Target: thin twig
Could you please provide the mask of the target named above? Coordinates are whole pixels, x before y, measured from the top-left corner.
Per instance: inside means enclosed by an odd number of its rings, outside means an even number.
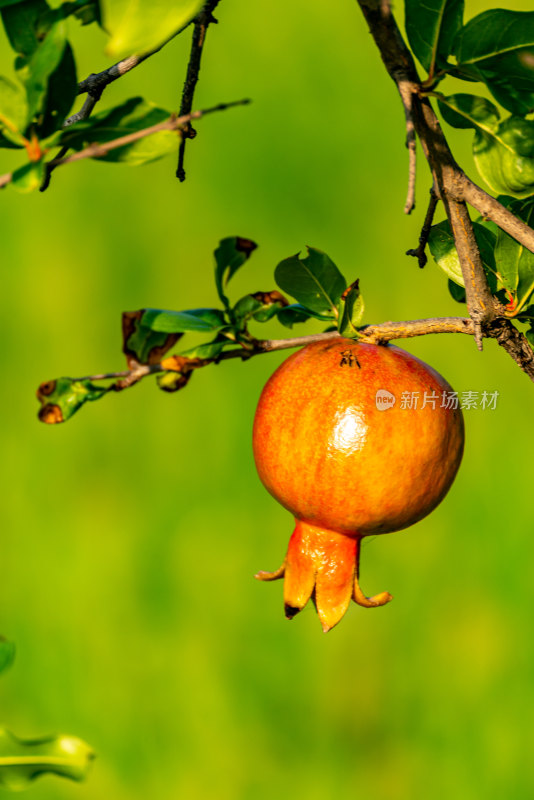
[[[394,322],[385,322],[380,324],[363,326],[359,331],[359,337],[356,341],[371,344],[386,344],[392,340],[416,337],[429,334],[444,333],[461,333],[473,335],[474,327],[472,320],[461,317],[448,317]],[[255,340],[250,350],[244,351],[240,348],[224,351],[219,355],[209,359],[181,359],[182,368],[196,369],[212,363],[239,358],[247,360],[252,356],[305,346],[317,342],[330,341],[342,338],[336,330],[324,333],[314,334],[286,339]],[[94,381],[121,378],[121,389],[147,376],[162,372],[176,371],[159,363],[150,365],[136,365],[134,369],[99,374],[70,379],[79,381],[86,380]]]
[[[428,260],[425,251],[429,236],[435,212],[439,199],[433,187],[430,190],[430,198],[425,218],[419,238],[419,243],[417,248],[406,251],[406,255],[412,256],[418,259],[419,268],[424,268]]]
[[[507,231],[519,240],[529,240],[529,248],[534,248],[534,232],[518,220],[512,221],[511,216],[495,201],[490,202],[489,196],[469,180],[455,161],[429,100],[421,91],[421,84],[413,58],[399,30],[388,4],[377,0],[357,0],[360,6],[389,75],[397,85],[403,84],[403,91],[412,90],[412,112],[415,129],[432,172],[435,188],[444,204],[453,234],[464,279],[468,309],[474,326],[475,342],[481,348],[482,338],[488,330],[529,376],[534,380],[534,354],[524,336],[504,319],[502,328],[494,299],[490,291],[466,204],[467,201],[485,215],[499,225],[505,222]]]
[[[415,130],[412,112],[413,91],[411,82],[400,80],[397,85],[405,113],[406,127],[406,146],[409,152],[409,171],[407,195],[403,213],[409,215],[415,207],[416,162],[416,141]]]
[[[208,28],[211,23],[215,23],[218,21],[213,17],[213,13],[220,0],[209,0],[195,19],[189,60],[182,95],[180,110],[180,115],[189,114],[193,108],[194,95],[200,72],[202,54]],[[184,167],[186,140],[196,137],[196,131],[190,124],[184,128],[179,148],[178,161],[176,176],[182,183],[185,179],[186,175]]]
[[[186,29],[194,21],[192,20],[167,39],[160,46],[142,54],[134,54],[114,64],[105,70],[98,73],[92,73],[84,80],[78,84],[78,94],[89,93],[98,97],[107,86],[133,69],[161,50],[167,44]]]
[[[90,94],[88,94],[81,109],[66,119],[61,127],[65,129],[79,122],[87,119],[91,114],[100,97]]]
[[[111,151],[162,131],[178,131],[192,119],[198,119],[211,113],[228,109],[237,106],[245,105],[252,102],[248,99],[226,103],[222,103],[206,109],[196,111],[180,117],[172,117],[165,121],[149,127],[101,144],[92,144],[83,150],[66,157],[58,157],[50,161],[48,165],[50,169],[87,158],[101,158]],[[12,172],[0,177],[0,189],[12,181]]]

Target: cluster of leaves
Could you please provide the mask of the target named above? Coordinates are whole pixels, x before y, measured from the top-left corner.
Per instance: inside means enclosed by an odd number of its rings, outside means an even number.
[[[14,171],[10,185],[24,193],[40,188],[44,177],[46,156],[52,148],[60,147],[80,151],[96,142],[103,144],[117,138],[146,128],[170,118],[172,113],[136,96],[119,106],[97,114],[72,127],[63,127],[79,91],[74,51],[67,38],[67,21],[70,16],[76,18],[84,25],[96,22],[109,36],[107,54],[115,60],[133,54],[141,55],[159,48],[188,24],[203,6],[203,0],[179,0],[170,4],[160,0],[72,0],[53,7],[45,0],[0,0],[0,14],[10,44],[15,54],[14,77],[0,76],[0,148],[26,150],[24,163]],[[177,149],[177,134],[165,131],[114,150],[102,157],[109,161],[122,162],[134,165],[151,161]]]
[[[245,359],[258,352],[258,341],[249,331],[249,323],[264,323],[276,318],[286,329],[310,319],[316,319],[347,337],[356,338],[364,309],[363,301],[357,281],[349,285],[335,264],[325,253],[310,246],[304,258],[297,254],[281,261],[275,269],[275,279],[280,288],[297,301],[291,304],[279,290],[249,293],[233,304],[226,293],[228,282],[247,261],[258,245],[243,237],[229,237],[222,240],[214,253],[215,261],[214,279],[221,305],[217,308],[201,308],[179,311],[148,309],[122,313],[123,352],[132,377],[138,372],[143,375],[156,371],[159,388],[172,393],[186,385],[195,369],[225,358],[237,356]],[[127,378],[102,384],[94,379],[75,379],[64,377],[41,384],[37,392],[41,407],[39,413],[40,421],[51,424],[67,421],[85,402],[99,399],[109,392],[124,389],[133,382]],[[166,354],[187,333],[206,334],[209,340],[171,356]]]
[[[458,0],[406,0],[406,32],[413,52],[428,73],[422,89],[438,99],[440,110],[446,122],[453,127],[474,130],[473,153],[478,170],[493,192],[523,198],[534,193],[534,121],[525,118],[534,111],[534,12],[521,12],[499,9],[487,10],[463,25],[464,1]],[[445,95],[435,89],[448,75],[472,83],[483,82],[494,98],[510,116],[501,120],[501,112],[496,105],[485,97],[466,93]]]
[[[78,781],[84,780],[94,758],[94,753],[88,745],[78,738],[64,735],[51,736],[30,740],[20,739],[5,729],[0,727],[0,788],[17,791],[27,788],[35,778],[48,773]],[[4,672],[12,665],[15,655],[15,645],[0,636],[0,673]]]
[[[502,203],[515,215],[530,225],[534,218],[534,121],[526,117],[534,111],[534,12],[521,12],[499,9],[487,10],[463,25],[464,0],[406,0],[406,32],[413,52],[427,72],[423,87],[430,96],[436,97],[444,121],[456,129],[474,129],[473,151],[475,163],[481,176]],[[480,218],[474,223],[475,233],[491,290],[502,305],[504,315],[529,324],[526,336],[534,344],[534,255],[492,223]],[[448,276],[451,295],[460,302],[466,301],[462,275],[449,223],[443,222],[432,227],[429,245],[435,260]],[[435,89],[448,75],[473,83],[482,82],[502,108],[511,114],[502,120],[499,108],[486,97],[465,93],[446,95]]]

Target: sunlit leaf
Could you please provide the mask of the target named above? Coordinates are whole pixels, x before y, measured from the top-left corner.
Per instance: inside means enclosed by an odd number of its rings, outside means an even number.
[[[355,338],[359,335],[358,328],[362,321],[364,310],[364,303],[363,298],[359,289],[359,281],[355,280],[343,293],[341,297],[338,324],[339,333],[343,336]]]
[[[7,640],[2,636],[0,636],[0,673],[6,671],[13,663],[15,656],[15,646],[13,642]]]
[[[0,76],[0,133],[8,140],[16,145],[22,144],[23,140],[23,132],[26,126],[26,121],[28,113],[28,106],[25,94],[23,89],[20,85],[13,82],[4,77]]]
[[[275,280],[282,290],[288,293],[304,306],[321,314],[330,315],[335,319],[338,315],[338,306],[341,295],[346,287],[346,281],[337,267],[327,254],[312,247],[307,247],[308,255],[301,259],[298,254],[281,261],[275,269]]]
[[[459,259],[451,229],[447,219],[440,223],[432,226],[428,241],[430,251],[437,264],[445,273],[449,279],[464,288],[464,281]],[[495,246],[495,236],[491,230],[480,224],[473,222],[473,228],[488,282],[492,292],[496,292],[502,285],[497,274],[496,257],[494,252]]]
[[[411,0],[405,0],[405,13],[406,31],[411,48],[427,72],[436,66],[439,68],[445,65],[448,57],[451,52],[453,40],[462,25],[464,6],[464,0]]]
[[[103,25],[111,38],[107,47],[107,55],[117,60],[127,55],[144,53],[159,47],[193,19],[203,6],[205,0],[174,0],[170,3],[166,0],[102,0]]]
[[[45,167],[43,158],[36,162],[30,162],[17,169],[13,172],[10,187],[21,193],[28,193],[37,190],[42,185]]]
[[[95,755],[91,748],[83,741],[74,737],[62,735],[30,740],[20,739],[4,729],[0,729],[0,787],[14,791],[26,789],[35,778],[48,773],[78,781],[85,780]]]
[[[506,288],[516,299],[516,313],[520,313],[524,309],[531,298],[534,291],[534,254],[524,246],[503,231],[499,229],[496,240],[495,255]],[[516,200],[509,203],[508,207],[511,212],[532,227],[534,223],[534,196],[523,200]]]
[[[512,116],[500,123],[498,109],[488,100],[468,94],[459,94],[441,98],[439,103],[440,109],[446,121],[455,127],[473,128],[475,132],[473,151],[476,165],[481,175],[494,192],[512,194],[517,197],[526,197],[534,192],[534,121]]]
[[[74,380],[66,376],[41,384],[37,391],[37,397],[42,406],[37,417],[46,424],[56,424],[66,421],[82,407],[86,402],[100,399],[109,391],[111,387],[102,387],[94,384],[87,380]]]
[[[248,239],[241,237],[227,237],[219,242],[218,248],[214,251],[215,261],[215,282],[219,296],[226,308],[229,308],[229,301],[224,292],[226,285],[233,276],[246,262],[252,253],[257,247],[255,243]]]
[[[468,22],[458,35],[454,46],[458,64],[457,73],[465,71],[468,76],[484,81],[495,98],[502,106],[515,114],[524,115],[534,110],[534,11],[523,12],[500,9],[491,9],[480,14]]]

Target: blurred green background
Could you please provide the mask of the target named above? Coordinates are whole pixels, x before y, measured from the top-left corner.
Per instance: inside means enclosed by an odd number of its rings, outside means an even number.
[[[222,0],[208,38],[196,107],[251,96],[255,103],[200,121],[197,141],[188,144],[186,184],[176,182],[171,158],[142,168],[84,162],[57,170],[48,193],[22,196],[8,189],[0,195],[3,308],[0,320],[3,377],[0,632],[17,642],[17,664],[0,682],[0,721],[23,737],[59,731],[82,736],[99,756],[88,782],[80,786],[45,776],[27,794],[42,800],[217,798],[224,800],[365,797],[381,800],[531,798],[534,790],[531,754],[534,699],[532,477],[533,386],[493,341],[479,354],[468,336],[428,336],[402,345],[443,373],[457,391],[499,391],[497,410],[466,410],[467,442],[463,465],[448,497],[432,515],[408,531],[367,541],[362,558],[362,587],[370,593],[389,589],[396,599],[383,610],[369,611],[352,605],[341,625],[325,637],[311,605],[290,624],[283,618],[282,585],[254,582],[254,571],[280,565],[293,522],[265,491],[254,473],[250,430],[259,393],[284,353],[205,369],[181,393],[166,396],[150,381],[84,409],[67,425],[49,428],[37,422],[34,390],[43,379],[124,367],[120,347],[120,313],[143,307],[188,308],[215,303],[211,253],[221,237],[235,234],[255,239],[261,246],[234,283],[231,296],[272,288],[275,263],[309,244],[327,251],[350,280],[360,277],[369,322],[463,313],[448,295],[445,279],[432,262],[423,272],[403,252],[416,245],[431,182],[420,156],[417,208],[409,219],[403,215],[407,173],[403,115],[394,85],[386,75],[356,4],[349,0],[254,3]],[[136,93],[176,110],[189,46],[189,32],[106,91],[102,109]],[[107,67],[102,32],[72,25],[80,78]],[[474,178],[469,131],[450,135],[456,154]],[[10,70],[11,54],[1,38],[1,73]],[[468,17],[489,7],[484,2],[470,2]],[[2,173],[16,160],[3,154]],[[504,5],[526,11],[528,2]],[[268,334],[287,334],[273,325]]]

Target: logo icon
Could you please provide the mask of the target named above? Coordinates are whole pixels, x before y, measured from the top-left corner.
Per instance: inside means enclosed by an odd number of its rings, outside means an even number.
[[[383,389],[379,389],[376,393],[375,402],[376,402],[376,406],[379,411],[385,411],[391,408],[395,405],[396,400],[395,395],[388,391]]]

